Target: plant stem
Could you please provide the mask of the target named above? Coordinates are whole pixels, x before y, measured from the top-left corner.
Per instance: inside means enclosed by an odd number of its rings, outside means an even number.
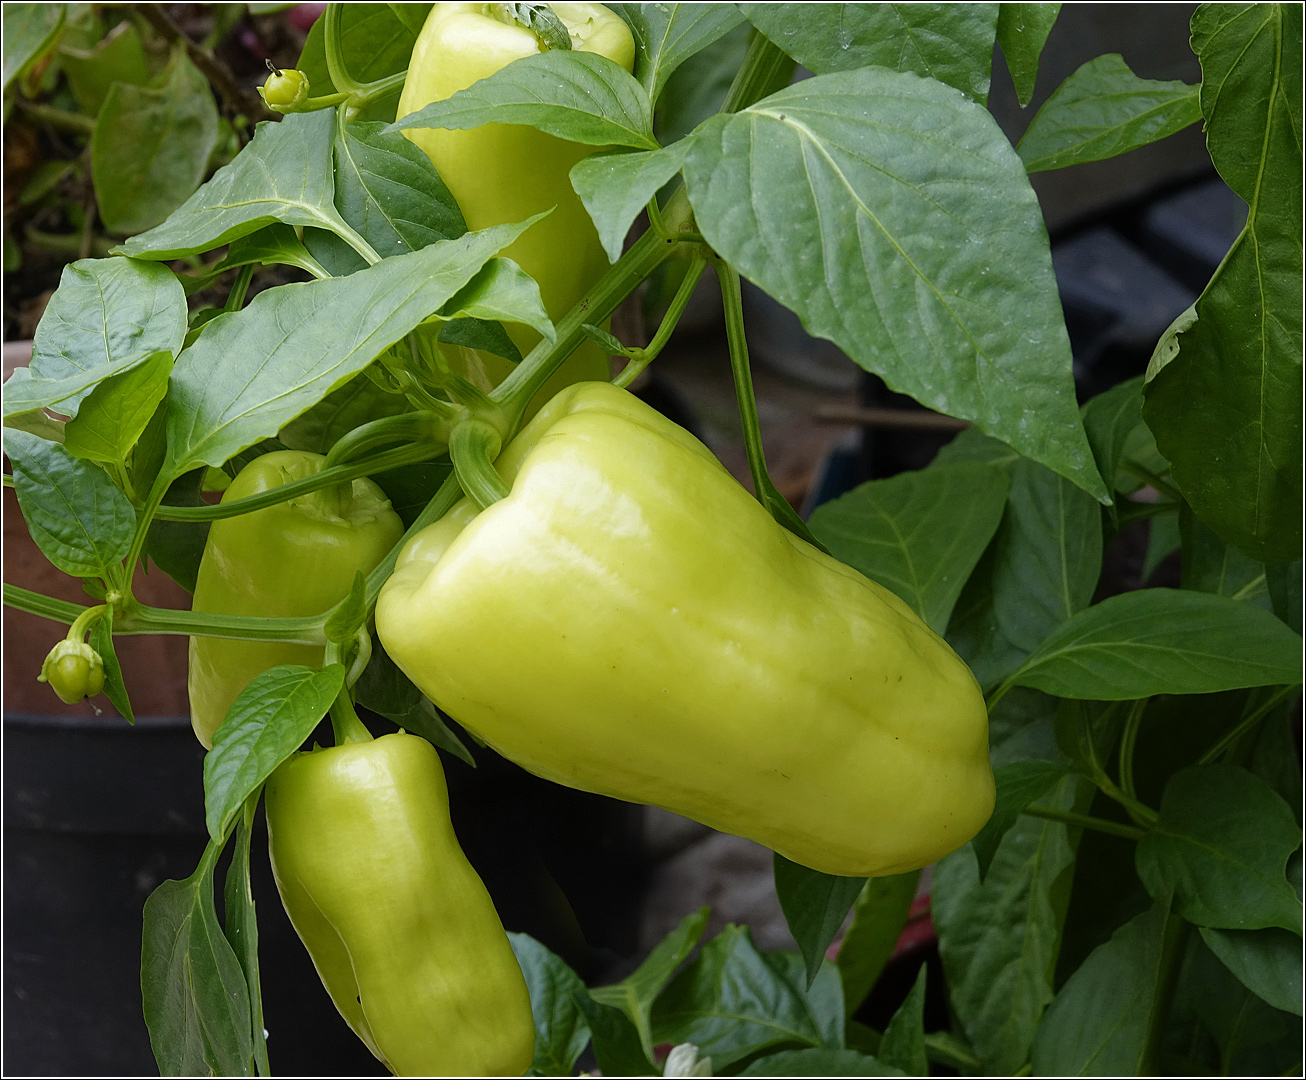
[[[790,84],[796,66],[795,61],[758,31],[754,30],[743,62],[737,72],[720,111],[724,113],[738,112]]]
[[[1131,799],[1136,798],[1132,768],[1135,743],[1145,708],[1149,699],[1141,699],[1135,702],[1127,718],[1122,732],[1119,753],[1119,772],[1121,789]]]
[[[1069,825],[1086,828],[1136,841],[1142,839],[1146,833],[1142,829],[1074,812],[1036,806],[1028,806],[1021,812],[1026,815],[1064,823]]]
[[[398,467],[430,460],[444,454],[443,447],[433,442],[399,447],[365,458],[326,468],[311,476],[251,496],[212,505],[188,507],[159,506],[154,515],[157,520],[180,521],[210,521],[239,516],[290,500],[311,492]]]
[[[1165,495],[1176,504],[1183,503],[1183,497],[1177,488],[1163,478],[1135,462],[1131,461],[1125,461],[1120,464],[1121,469],[1152,486],[1157,492]]]
[[[484,420],[468,419],[459,424],[451,434],[449,448],[456,475],[463,490],[483,509],[508,496],[511,489],[491,464],[500,451],[502,444],[501,436],[494,426]]]
[[[394,571],[398,556],[408,541],[419,532],[444,517],[463,496],[462,490],[456,472],[451,472],[418,517],[377,567],[367,576],[367,601],[369,608],[373,605],[382,586]]]
[[[354,81],[347,71],[340,47],[340,3],[327,3],[324,16],[324,46],[325,58],[329,76],[336,90],[352,95],[364,89],[363,85]]]
[[[766,469],[756,398],[750,372],[748,351],[743,322],[741,285],[738,273],[722,260],[714,259],[713,263],[720,281],[724,305],[727,336],[735,391],[743,430],[748,461],[756,497],[777,523],[824,552],[829,553],[816,539],[794,509],[775,487]]]
[[[24,114],[33,119],[48,124],[52,127],[75,134],[89,135],[93,134],[96,120],[83,114],[67,111],[36,103],[31,103],[18,96],[16,100]]]
[[[256,268],[255,264],[249,263],[240,268],[228,296],[224,309],[229,312],[238,311],[242,307]]]
[[[707,265],[706,257],[699,251],[695,251],[685,275],[655,335],[648,345],[633,356],[613,381],[614,385],[626,388],[659,355],[675,329]]]
[[[346,688],[342,687],[330,708],[330,714],[336,745],[341,746],[352,743],[365,743],[373,741],[373,737],[356,713],[353,703]]]
[[[1214,762],[1219,756],[1257,723],[1272,709],[1298,687],[1294,685],[1282,687],[1260,706],[1254,710],[1221,738],[1199,759],[1198,764],[1206,765]]]
[[[397,441],[409,442],[419,445],[423,442],[434,443],[443,447],[444,441],[433,438],[441,422],[453,419],[454,409],[449,407],[445,416],[438,417],[428,412],[415,412],[383,417],[363,424],[341,437],[329,450],[323,463],[323,471],[336,467],[352,459],[358,460],[360,454]]]

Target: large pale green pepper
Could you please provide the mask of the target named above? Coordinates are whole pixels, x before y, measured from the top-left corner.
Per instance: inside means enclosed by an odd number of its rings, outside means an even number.
[[[327,488],[248,514],[216,521],[211,525],[199,569],[193,603],[195,611],[258,616],[311,616],[327,610],[348,595],[357,572],[369,573],[401,538],[404,528],[381,489],[362,477],[346,485]],[[249,640],[196,637],[190,639],[188,685],[193,730],[207,749],[239,692],[260,672],[280,664],[322,665],[323,647]],[[266,491],[320,472],[323,456],[299,451],[279,451],[260,456],[244,467],[223,494],[223,503]]]
[[[898,597],[778,526],[697,439],[610,383],[569,387],[553,398],[505,449],[495,465],[512,492],[480,513],[468,502],[409,540],[378,600],[375,625],[389,655],[432,700],[496,750],[534,773],[569,786],[665,808],[727,832],[749,837],[810,868],[845,876],[889,875],[926,865],[965,843],[988,819],[994,800],[984,701],[970,670]]]
[[[489,124],[470,130],[410,129],[404,133],[426,152],[460,206],[469,230],[520,221],[547,210],[553,211],[500,254],[516,261],[539,285],[546,310],[555,322],[571,309],[609,266],[592,221],[570,183],[568,172],[579,160],[601,148],[572,143],[527,126]],[[413,50],[397,113],[399,119],[488,77],[515,60],[545,51],[535,32],[493,12],[504,5],[481,3],[435,3]],[[617,15],[599,3],[556,3],[548,5],[570,32],[573,49],[601,54],[632,71],[635,50],[631,31]],[[608,378],[608,357],[597,345],[587,339],[543,388],[536,400],[543,401],[561,387],[580,380]],[[449,353],[459,353],[464,372],[487,388],[500,382],[512,369],[509,361],[483,352],[446,346]],[[527,327],[511,323],[506,328],[523,355],[539,341],[539,334]]]
[[[271,861],[282,901],[338,1010],[371,1051],[399,1076],[521,1075],[531,1064],[535,1042],[531,1006],[524,979],[487,891],[460,849],[450,822],[447,790],[437,751],[422,738],[400,733],[295,755],[276,770],[265,788]]]

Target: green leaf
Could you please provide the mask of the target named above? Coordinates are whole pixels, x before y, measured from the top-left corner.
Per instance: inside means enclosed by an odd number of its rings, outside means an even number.
[[[341,664],[330,664],[320,671],[297,665],[277,665],[259,674],[241,691],[214,735],[212,749],[205,756],[203,768],[207,827],[214,842],[224,841],[246,800],[257,791],[269,775],[301,746],[328,711],[344,683],[345,670]]]
[[[105,678],[104,694],[127,722],[134,726],[135,719],[123,678],[121,667],[116,656],[112,635],[113,609],[109,606],[91,631],[88,642],[102,658]]]
[[[450,321],[440,328],[438,339],[442,343],[485,351],[508,360],[515,364],[522,360],[521,353],[502,325],[497,321],[472,318],[458,318]]]
[[[277,223],[237,238],[230,244],[227,255],[214,269],[213,274],[253,263],[292,265],[304,270],[319,279],[331,276],[313,257],[297,235],[293,227]]]
[[[256,909],[252,893],[250,870],[250,856],[254,805],[252,800],[246,807],[239,823],[233,858],[226,874],[224,892],[225,935],[240,964],[246,980],[251,1008],[250,1023],[253,1052],[260,1076],[272,1076],[267,1056],[258,954],[258,935]]]
[[[653,1035],[655,1042],[692,1043],[711,1059],[717,1071],[766,1047],[784,1044],[819,1046],[822,1041],[821,1031],[807,1003],[799,991],[773,969],[753,946],[748,928],[730,925],[704,946],[696,961],[679,974],[657,1000],[653,1014]]]
[[[753,30],[750,24],[742,23],[714,42],[687,59],[670,77],[656,103],[655,130],[660,141],[665,145],[670,145],[686,136],[700,123],[719,110],[746,55]],[[719,10],[725,5],[713,5],[712,10]]]
[[[621,1010],[634,1026],[638,1034],[643,1054],[652,1060],[654,1056],[651,1021],[653,1004],[671,977],[696,946],[706,928],[711,908],[704,907],[682,919],[678,926],[660,942],[634,972],[617,984],[591,989],[590,996],[597,1002]]]
[[[982,105],[987,99],[999,4],[983,3],[961,4],[749,4],[738,5],[754,26],[799,63],[817,75],[853,70],[870,65],[932,78],[957,89]]]
[[[1150,579],[1163,559],[1180,548],[1182,541],[1178,513],[1168,513],[1150,518],[1147,552],[1145,556],[1140,580],[1145,583]]]
[[[353,690],[358,704],[385,717],[409,732],[417,735],[475,767],[476,763],[468,749],[446,725],[434,706],[398,668],[386,652],[379,638],[374,638],[371,659]]]
[[[837,1049],[845,1046],[846,1030],[846,1010],[838,968],[832,962],[822,959],[815,979],[808,985],[806,961],[800,953],[785,950],[762,953],[765,961],[778,976],[782,977],[807,1004],[820,1035],[822,1047]]]
[[[762,1057],[752,1062],[737,1075],[744,1076],[769,1076],[792,1077],[802,1076],[825,1077],[848,1076],[903,1076],[904,1072],[872,1057],[849,1049],[830,1049],[829,1048],[784,1051]]]
[[[214,904],[214,864],[221,846],[211,844],[195,873],[183,881],[166,880],[145,902],[141,970],[142,1006],[156,1060],[162,1076],[252,1076],[252,1052],[249,995],[243,970],[218,921]]]
[[[543,304],[538,284],[510,258],[492,258],[441,309],[440,318],[447,319],[503,320],[528,325],[550,343],[556,341],[556,331]]]
[[[654,196],[682,167],[690,145],[687,139],[660,150],[627,152],[597,153],[581,159],[570,171],[571,183],[593,220],[603,247],[612,262],[619,258],[630,226]]]
[[[175,275],[165,267],[124,258],[82,260],[66,266],[34,334],[32,360],[21,383],[17,372],[5,386],[5,417],[57,404],[61,413],[75,417],[79,404],[101,380],[126,371],[159,352],[177,353],[186,333],[186,297]]]
[[[1047,638],[1011,677],[1016,685],[1031,686],[1060,697],[1094,700],[1130,700],[1160,694],[1207,693],[1254,686],[1293,684],[1301,680],[1301,639],[1270,613],[1249,604],[1203,593],[1168,589],[1147,589],[1115,596],[1084,610]]]
[[[589,1028],[577,1000],[585,996],[585,987],[579,976],[561,959],[529,935],[509,932],[508,936],[529,990],[536,1035],[532,1073],[546,1076],[571,1076],[576,1061],[590,1040]]]
[[[932,913],[953,1009],[962,1032],[990,1075],[1011,1075],[1026,1062],[1044,1010],[1053,997],[1052,978],[1065,914],[1065,896],[1073,873],[1075,845],[1064,824],[1024,816],[1007,832],[982,884],[972,847],[967,846],[937,864],[932,892]],[[1069,809],[1075,806],[1077,783],[1066,779],[1050,803],[1058,809]]]
[[[418,128],[467,129],[491,122],[527,125],[569,141],[596,146],[627,146],[648,151],[659,147],[653,136],[651,106],[645,89],[617,63],[599,54],[577,51],[565,52],[551,51],[519,58],[485,78],[443,100],[433,102],[395,122],[390,131]]]
[[[1070,763],[1032,759],[1016,762],[996,769],[994,775],[997,793],[993,814],[982,830],[971,841],[975,853],[981,882],[986,875],[1003,838],[1028,806],[1040,799],[1072,770]]]
[[[866,483],[814,511],[810,524],[815,534],[834,556],[890,590],[906,602],[938,634],[945,630],[959,595],[1002,519],[1009,485],[1002,470],[982,463],[956,462]]]
[[[1107,54],[1091,59],[1065,80],[1039,110],[1016,148],[1029,173],[1046,171],[1114,157],[1176,133],[1202,119],[1198,99],[1199,87],[1176,81],[1166,82],[1142,79],[1134,74],[1119,54]]]
[[[171,353],[159,351],[129,370],[98,383],[81,403],[77,416],[65,426],[64,446],[73,456],[109,463],[124,463],[166,394],[174,357]]]
[[[1119,928],[1108,942],[1096,948],[1066,983],[1048,1009],[1033,1046],[1033,1073],[1040,1076],[1149,1076],[1148,1061],[1149,1039],[1156,1011],[1164,1007],[1162,980],[1168,954],[1173,948],[1179,920],[1172,918],[1169,893],[1159,896],[1152,908]]]
[[[110,567],[117,565],[129,552],[137,517],[131,503],[100,467],[70,455],[61,445],[9,427],[4,432],[4,450],[11,460],[16,495],[30,534],[50,562],[65,573],[78,577],[108,576]]]
[[[118,250],[127,255],[153,260],[168,260],[208,251],[277,222],[298,227],[312,226],[340,233],[349,229],[334,206],[333,155],[335,111],[330,109],[285,116],[281,121],[260,123],[252,141],[159,226],[125,241]]]
[[[1302,8],[1295,4],[1213,4],[1200,6],[1193,17],[1193,47],[1202,63],[1201,103],[1211,157],[1222,178],[1250,205],[1246,226],[1195,305],[1196,320],[1170,342],[1172,358],[1154,357],[1143,412],[1176,483],[1197,515],[1221,537],[1252,558],[1272,562],[1299,559],[1302,545],[1302,436],[1300,394],[1302,375],[1302,168],[1301,129]]]
[[[373,4],[351,4],[339,9],[341,49],[347,70],[354,79],[366,83],[404,71],[408,66],[415,43],[432,5],[428,3],[377,3]],[[330,77],[326,61],[324,33],[326,20],[319,18],[310,29],[296,68],[310,80],[310,94],[315,97],[329,95],[337,91]],[[364,121],[393,121],[401,86],[396,86],[393,91],[367,105],[357,118]]]
[[[1109,487],[1115,490],[1115,478],[1134,432],[1139,429],[1146,431],[1141,415],[1143,378],[1139,377],[1121,383],[1089,400],[1081,410],[1082,419],[1100,474]]]
[[[59,63],[82,111],[93,118],[98,113],[114,83],[145,87],[151,80],[149,64],[139,30],[131,21],[120,23],[91,48],[86,50],[63,45],[59,49]]]
[[[853,906],[853,919],[840,948],[836,961],[842,983],[847,1016],[854,1014],[870,992],[891,956],[905,926],[917,888],[920,872],[914,871],[903,874],[867,880]]]
[[[1001,3],[1000,7],[996,35],[1014,84],[1021,108],[1028,106],[1034,93],[1041,53],[1062,6],[1060,3]]]
[[[1301,1016],[1303,1011],[1303,964],[1301,939],[1296,935],[1279,927],[1256,930],[1222,930],[1203,926],[1200,931],[1203,940],[1210,949],[1241,982],[1263,1000],[1275,1008]]]
[[[994,596],[995,546],[991,544],[962,590],[948,625],[946,640],[971,669],[982,689],[987,693],[1019,666],[1027,653],[1006,638],[998,622]]]
[[[1073,403],[1071,356],[1037,201],[1011,146],[987,111],[940,83],[877,67],[805,79],[736,114],[715,116],[697,130],[683,170],[700,232],[735,269],[798,315],[808,333],[831,340],[862,366],[931,409],[964,418],[1098,496],[1107,497]]]
[[[1167,784],[1161,805],[1159,822],[1139,843],[1136,855],[1137,872],[1154,898],[1173,888],[1175,911],[1193,924],[1221,929],[1251,930],[1277,926],[1302,934],[1302,905],[1286,877],[1286,863],[1303,839],[1289,806],[1263,781],[1243,769],[1228,765],[1197,765],[1179,771]]]
[[[685,61],[714,43],[743,22],[743,18],[732,4],[663,4],[620,3],[609,6],[627,22],[637,46],[634,75],[644,88],[650,101],[657,102],[668,79]]]
[[[658,1069],[645,1054],[637,1031],[628,1018],[618,1009],[599,1003],[581,989],[573,993],[573,1002],[584,1015],[592,1037],[594,1055],[603,1076],[658,1076]]]
[[[430,245],[417,252],[391,258],[349,277],[285,286],[261,292],[243,310],[218,317],[176,360],[168,400],[168,453],[163,472],[172,477],[201,464],[218,465],[261,438],[270,436],[367,366],[379,354],[449,300],[497,252],[530,226],[526,223],[496,227]]]
[[[1291,563],[1271,563],[1266,566],[1267,586],[1275,614],[1289,627],[1300,634],[1302,629],[1303,567],[1302,559]]]
[[[792,862],[777,853],[773,859],[776,894],[787,923],[804,959],[806,984],[809,989],[820,971],[828,948],[848,912],[866,884],[866,879],[829,875]]]
[[[363,372],[329,394],[308,410],[286,424],[278,433],[278,438],[290,448],[326,455],[339,438],[365,423],[372,420],[413,411],[413,406],[403,395],[392,393],[382,388]]]
[[[218,111],[207,79],[193,65],[182,48],[175,48],[162,86],[156,89],[116,81],[110,88],[97,117],[91,147],[91,171],[101,218],[107,230],[122,235],[141,232],[159,224],[194,194],[204,178],[218,135]]]
[[[1227,544],[1184,505],[1177,514],[1183,547],[1181,587],[1253,602],[1267,610],[1272,607],[1267,585],[1265,564],[1249,558]]]
[[[906,1075],[929,1076],[929,1070],[925,1051],[924,1008],[928,965],[922,963],[912,988],[907,997],[891,1019],[885,1030],[877,1056],[883,1064],[899,1067]]]
[[[66,5],[61,3],[8,3],[3,6],[3,89],[7,92],[14,79],[34,60],[45,53],[52,44],[64,24]]]

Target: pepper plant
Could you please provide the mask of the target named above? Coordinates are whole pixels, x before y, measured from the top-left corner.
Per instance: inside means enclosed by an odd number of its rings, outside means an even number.
[[[903,927],[919,876],[836,877],[776,856],[775,886],[801,952],[759,952],[742,926],[700,944],[707,912],[693,913],[622,983],[591,988],[534,939],[508,935],[532,999],[535,1074],[570,1075],[588,1046],[603,1075],[924,1075],[934,1064],[973,1074],[1287,1074],[1300,1069],[1302,890],[1298,692],[1301,679],[1302,7],[1276,4],[1201,5],[1191,19],[1201,85],[1140,80],[1115,56],[1096,57],[1064,81],[1013,148],[985,109],[995,40],[1025,104],[1059,4],[952,5],[614,4],[634,40],[633,68],[569,45],[566,5],[474,5],[538,37],[538,52],[396,119],[396,105],[429,5],[328,5],[291,80],[277,72],[265,100],[285,112],[161,224],[67,270],[36,333],[32,363],[4,386],[5,446],[28,529],[55,567],[82,580],[93,604],[70,604],[5,584],[5,603],[71,627],[45,675],[74,699],[98,688],[132,720],[113,638],[139,632],[316,647],[322,665],[280,665],[249,680],[226,714],[203,769],[211,845],[191,879],[163,884],[146,905],[142,976],[145,1016],[163,1073],[267,1074],[249,868],[251,820],[262,787],[330,711],[341,744],[359,740],[355,700],[467,759],[493,751],[464,742],[372,638],[372,613],[405,541],[395,545],[330,609],[295,617],[154,609],[134,597],[137,574],[165,572],[195,590],[209,526],[372,478],[413,537],[468,496],[480,508],[509,494],[493,464],[550,378],[582,344],[626,359],[619,387],[657,358],[700,275],[720,278],[735,383],[756,498],[778,523],[890,590],[967,663],[986,696],[997,805],[979,833],[936,864],[931,896],[949,1003],[949,1030],[924,1031],[925,970],[884,1032],[855,1020]],[[1214,168],[1249,207],[1245,227],[1195,304],[1162,337],[1146,373],[1078,406],[1068,339],[1030,173],[1109,158],[1202,122]],[[865,484],[802,521],[767,478],[740,308],[745,277],[894,389],[971,425],[925,469]],[[531,278],[501,253],[538,224],[535,217],[469,229],[450,187],[405,133],[474,130],[487,123],[518,125],[593,149],[569,173],[611,264],[571,309],[551,312]],[[1104,553],[1146,519],[1154,560],[1179,549],[1182,585],[1098,596]],[[201,495],[263,456],[290,450],[327,454],[317,471],[212,506]],[[650,278],[666,313],[650,344],[619,342],[603,324],[620,303]],[[441,344],[503,357],[507,376],[487,389],[441,365]],[[296,266],[313,279],[245,296],[256,264]],[[228,285],[224,309],[188,312],[188,293]],[[221,922],[214,901],[216,861],[235,837]],[[646,665],[659,663],[656,640],[629,626]],[[744,796],[734,776],[718,793],[724,805]],[[172,267],[208,255],[199,275]],[[835,961],[825,955],[851,910]]]

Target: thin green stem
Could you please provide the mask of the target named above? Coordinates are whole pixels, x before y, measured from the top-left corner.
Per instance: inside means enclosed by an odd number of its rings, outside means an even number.
[[[1121,789],[1131,799],[1136,798],[1133,774],[1133,761],[1134,749],[1143,714],[1149,699],[1141,699],[1135,702],[1125,722],[1121,737],[1119,753],[1119,772]]]
[[[70,625],[74,623],[85,611],[89,610],[87,606],[51,597],[8,583],[3,583],[3,601],[6,606],[53,621]]]
[[[349,105],[350,109],[356,111],[391,92],[397,88],[401,88],[407,77],[408,71],[406,67],[403,71],[385,77],[363,85],[351,97]]]
[[[755,394],[751,374],[743,319],[741,286],[738,273],[722,260],[714,259],[713,263],[720,281],[725,313],[726,331],[734,385],[745,442],[746,452],[756,497],[778,523],[799,537],[828,554],[827,550],[816,539],[791,505],[777,490],[767,472]]]
[[[1182,503],[1183,497],[1177,488],[1160,476],[1134,461],[1127,460],[1120,463],[1120,469],[1144,481],[1157,491],[1176,503]]]
[[[693,255],[688,269],[656,333],[648,346],[636,352],[618,375],[612,380],[615,385],[625,388],[656,358],[668,342],[686,307],[707,265],[706,257],[697,250]]]
[[[124,591],[127,599],[131,599],[135,570],[141,560],[150,526],[168,490],[170,479],[161,472],[156,479],[144,506],[138,512],[136,529],[125,565],[127,569],[127,578]]]
[[[1297,685],[1283,686],[1266,701],[1250,713],[1233,728],[1218,740],[1199,760],[1198,764],[1206,765],[1211,764],[1253,727],[1270,711],[1289,695],[1297,689]]]
[[[502,447],[502,439],[497,429],[491,424],[479,419],[468,419],[456,426],[450,438],[449,449],[455,472],[464,491],[483,509],[508,496],[510,488],[494,468],[493,462]]]
[[[1128,500],[1121,500],[1117,514],[1117,522],[1121,528],[1136,521],[1153,518],[1169,513],[1174,513],[1179,510],[1180,504],[1168,501],[1150,503],[1132,502]]]
[[[230,615],[200,611],[157,608],[136,604],[126,609],[115,619],[114,634],[167,634],[215,637],[229,639],[271,641],[323,646],[327,641],[323,628],[326,614],[303,617],[275,617]]]
[[[50,106],[28,102],[20,96],[15,97],[23,113],[33,119],[48,124],[56,129],[89,136],[93,134],[95,127],[95,119],[83,114],[63,110]]]
[[[87,634],[103,617],[107,609],[105,604],[85,608],[71,625],[66,635],[66,639],[78,642],[82,642]]]
[[[323,463],[323,471],[360,458],[365,453],[395,442],[401,442],[419,445],[424,442],[435,443],[442,447],[445,441],[435,438],[441,428],[454,418],[455,410],[451,407],[445,410],[445,415],[437,416],[425,411],[407,413],[379,418],[361,425],[340,438],[329,450]]]
[[[980,1070],[983,1065],[976,1056],[963,1050],[958,1039],[948,1038],[941,1033],[930,1033],[925,1035],[925,1050],[928,1059],[933,1062],[961,1069]]]
[[[1249,581],[1243,586],[1230,596],[1230,599],[1237,600],[1244,600],[1261,592],[1266,587],[1266,576],[1264,572]]]
[[[1168,916],[1162,935],[1160,962],[1158,966],[1157,988],[1148,1022],[1148,1032],[1139,1074],[1145,1076],[1158,1075],[1156,1066],[1164,1045],[1169,1027],[1168,1022],[1178,984],[1178,979],[1192,926],[1172,910]],[[1225,1073],[1230,1072],[1226,1061]]]
[[[336,745],[341,746],[352,743],[365,743],[373,741],[373,737],[356,713],[348,688],[342,687],[330,708],[330,714]]]
[[[1146,833],[1142,829],[1074,812],[1038,806],[1028,806],[1021,812],[1026,815],[1059,822],[1137,841],[1142,839]]]
[[[330,3],[326,6],[324,18],[324,46],[325,58],[329,76],[336,90],[351,95],[364,91],[366,87],[352,79],[346,68],[341,48],[340,3]]]
[[[225,310],[229,312],[238,310],[243,306],[247,292],[256,268],[255,264],[249,263],[240,268],[225,305]]]
[[[399,554],[408,541],[419,532],[443,518],[464,495],[456,473],[451,472],[417,518],[386,556],[367,578],[367,602],[370,609],[385,582],[392,575]]]
[[[433,442],[404,446],[322,470],[314,475],[250,496],[218,504],[194,507],[159,506],[155,515],[158,520],[181,521],[211,521],[240,516],[363,476],[384,472],[404,465],[415,464],[441,456],[445,448]]]
[[[758,31],[754,30],[743,62],[737,72],[720,111],[724,113],[738,112],[788,85],[792,79],[796,64],[787,54]]]

